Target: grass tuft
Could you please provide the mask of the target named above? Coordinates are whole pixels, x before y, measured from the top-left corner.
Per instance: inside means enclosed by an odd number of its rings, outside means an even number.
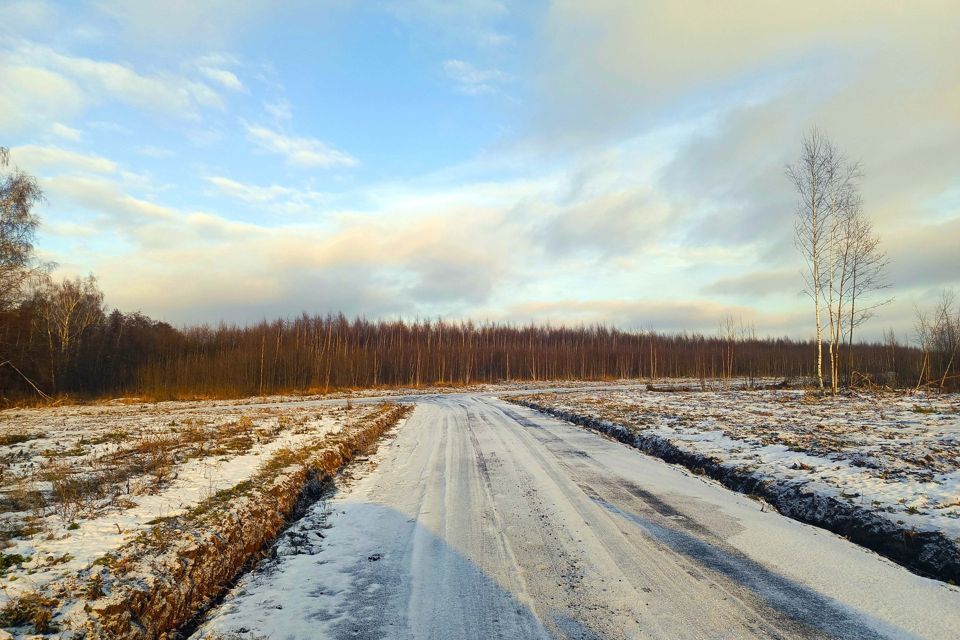
[[[28,625],[32,625],[36,632],[41,634],[55,632],[56,628],[52,621],[52,613],[58,602],[54,599],[35,593],[25,593],[11,600],[0,609],[0,627],[20,627]]]

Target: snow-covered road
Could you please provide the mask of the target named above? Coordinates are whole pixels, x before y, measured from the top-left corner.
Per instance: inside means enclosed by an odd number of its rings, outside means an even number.
[[[319,503],[278,542],[277,557],[244,578],[194,637],[287,638],[593,638],[894,637],[955,638],[960,624],[960,589],[920,577],[830,533],[777,515],[749,498],[591,432],[485,395],[425,396],[396,436],[379,447],[377,468],[342,491],[329,504]]]

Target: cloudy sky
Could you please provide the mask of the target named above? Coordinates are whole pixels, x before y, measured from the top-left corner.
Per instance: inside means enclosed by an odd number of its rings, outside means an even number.
[[[907,336],[915,304],[928,305],[943,288],[960,285],[960,3],[945,1],[659,2],[616,0],[508,3],[493,0],[381,2],[102,1],[63,3],[0,0],[0,145],[10,146],[15,163],[41,177],[47,196],[38,246],[64,276],[95,272],[111,306],[178,323],[236,321],[336,310],[373,317],[437,317],[568,323],[603,321],[625,327],[715,331],[723,315],[741,317],[763,334],[809,336],[812,330],[791,235],[794,200],[783,166],[798,154],[801,133],[816,124],[864,166],[864,203],[890,254],[894,301],[865,330],[873,336],[890,326]]]

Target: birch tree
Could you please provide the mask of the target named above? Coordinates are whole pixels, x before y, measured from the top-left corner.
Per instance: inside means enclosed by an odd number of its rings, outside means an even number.
[[[859,208],[850,222],[850,234],[852,238],[850,305],[848,316],[847,343],[848,352],[851,356],[855,328],[874,315],[876,309],[893,301],[890,297],[876,301],[865,300],[872,294],[886,289],[890,287],[887,271],[889,260],[881,244],[879,235],[874,231],[871,221],[864,214]]]
[[[829,351],[831,392],[835,394],[839,391],[840,347],[844,324],[844,315],[850,296],[850,285],[854,250],[852,228],[853,222],[862,210],[857,182],[860,176],[859,165],[846,162],[841,153],[835,155],[836,165],[828,195],[829,209],[827,213],[829,222],[826,282],[823,288],[826,294],[829,325],[828,347]]]
[[[888,286],[885,273],[888,262],[879,240],[863,210],[859,181],[862,175],[859,164],[849,161],[822,132],[815,128],[803,137],[801,157],[796,164],[788,166],[787,173],[798,194],[795,224],[795,242],[805,260],[804,278],[806,294],[813,300],[816,328],[816,367],[819,388],[824,389],[823,358],[824,309],[825,309],[831,392],[837,393],[840,385],[842,364],[841,347],[846,343],[848,350],[852,350],[854,329],[871,316],[875,309],[890,300],[858,306],[868,294]],[[849,369],[853,361],[848,359]]]
[[[26,285],[43,267],[35,261],[33,240],[39,221],[33,210],[43,197],[42,192],[35,178],[15,168],[11,172],[0,172],[0,310],[7,310],[22,298]],[[9,149],[0,146],[0,170],[5,170],[9,165]]]
[[[88,330],[104,321],[103,294],[98,287],[95,279],[92,275],[84,279],[77,278],[56,283],[49,280],[35,292],[33,305],[36,310],[36,320],[39,330],[45,334],[50,365],[50,378],[55,390],[63,385],[79,353],[82,339]]]
[[[803,272],[805,286],[804,291],[813,302],[815,324],[816,374],[819,388],[824,389],[823,366],[823,336],[822,305],[829,247],[829,205],[838,170],[837,154],[828,138],[814,127],[803,137],[800,157],[796,163],[787,166],[786,173],[796,189],[798,197],[795,221],[795,242],[805,261],[805,268]]]

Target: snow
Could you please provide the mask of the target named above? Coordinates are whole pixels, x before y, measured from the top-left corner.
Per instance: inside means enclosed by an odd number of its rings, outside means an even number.
[[[226,400],[144,402],[136,398],[120,398],[100,404],[0,410],[0,553],[9,558],[29,558],[0,572],[0,604],[25,593],[38,591],[77,574],[153,526],[158,520],[179,515],[222,489],[230,488],[249,478],[262,463],[282,448],[297,448],[340,429],[345,422],[363,419],[378,401],[461,392],[463,387],[437,386],[415,388],[370,389],[304,396],[273,396]],[[518,392],[531,389],[594,388],[596,383],[573,381],[545,381],[531,385],[516,383],[471,385],[479,392]],[[54,500],[56,482],[88,480],[91,486],[75,499]],[[148,457],[163,454],[156,470],[135,469],[130,456]],[[31,506],[23,499],[33,491],[41,503]],[[116,469],[123,469],[123,478],[110,477]]]
[[[0,412],[0,438],[20,433],[40,436],[27,441],[0,447],[1,496],[31,490],[43,492],[48,506],[24,511],[8,510],[0,513],[0,529],[9,531],[2,554],[28,556],[31,560],[7,569],[0,577],[0,602],[76,574],[152,526],[157,520],[179,515],[221,490],[235,486],[252,476],[264,461],[283,448],[295,449],[340,430],[346,421],[357,420],[371,411],[373,406],[335,407],[235,408],[201,401],[144,405],[77,406]],[[132,469],[129,478],[117,483],[100,482],[109,469],[123,467],[124,459],[142,445],[159,441],[167,442],[167,468],[161,476]],[[53,472],[72,479],[93,478],[105,496],[92,495],[78,499],[68,513],[58,509],[51,497],[53,483],[42,478]]]
[[[867,394],[814,400],[802,391],[750,391],[742,390],[666,393],[634,389],[546,394],[518,397],[552,409],[622,425],[635,433],[660,437],[677,447],[720,461],[726,466],[757,473],[780,482],[805,485],[809,490],[841,499],[874,511],[901,525],[921,531],[937,531],[960,541],[960,395]]]
[[[484,395],[457,394],[422,399],[395,439],[384,444],[357,481],[343,484],[332,500],[319,504],[277,543],[274,557],[246,576],[191,637],[265,637],[292,640],[336,637],[445,638],[644,637],[909,637],[952,638],[960,621],[960,589],[923,578],[831,533],[790,520],[714,482],[564,422]],[[720,442],[715,432],[703,441]]]
[[[821,633],[859,637],[951,637],[960,622],[960,590],[916,575],[833,534],[787,519],[704,478],[538,412],[501,401],[495,396],[516,397],[628,427],[779,482],[797,483],[867,508],[916,529],[957,535],[960,503],[960,396],[870,395],[813,401],[804,392],[725,389],[721,384],[670,383],[686,392],[652,392],[636,381],[561,384],[547,381],[534,384],[478,385],[467,393],[451,388],[365,392],[337,398],[278,397],[212,402],[121,403],[0,412],[0,525],[7,542],[2,554],[32,556],[0,575],[0,600],[59,583],[153,526],[250,477],[262,463],[283,448],[298,448],[369,414],[380,397],[416,402],[416,412],[368,463],[353,462],[334,499],[317,505],[278,540],[274,557],[246,576],[196,636],[244,631],[240,637],[419,637],[435,629],[451,630],[448,637],[555,637],[561,635],[701,637]],[[10,509],[30,489],[50,499],[56,477],[82,479],[122,465],[164,441],[170,468],[133,473],[101,497],[87,497],[71,511]]]

